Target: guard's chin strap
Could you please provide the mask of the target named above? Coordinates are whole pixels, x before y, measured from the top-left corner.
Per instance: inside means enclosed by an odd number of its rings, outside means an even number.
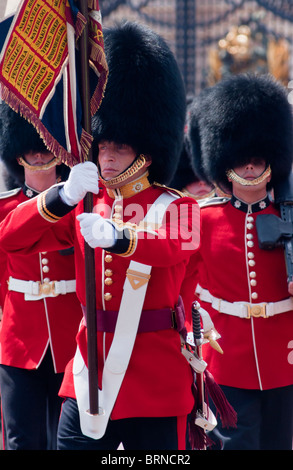
[[[104,185],[106,188],[110,188],[117,185],[122,183],[127,182],[128,179],[134,175],[141,169],[145,166],[146,160],[145,156],[141,153],[135,160],[127,169],[116,177],[110,180],[106,180],[100,175],[101,180],[102,180]]]
[[[60,163],[61,159],[59,158],[53,157],[48,163],[41,165],[31,165],[22,157],[18,157],[20,158],[17,158],[18,163],[23,166],[23,167],[32,171],[42,171],[50,169]]]
[[[226,173],[227,177],[243,186],[254,186],[259,184],[265,180],[271,173],[271,169],[270,164],[263,173],[258,177],[252,180],[247,180],[241,177],[232,169],[228,170]]]

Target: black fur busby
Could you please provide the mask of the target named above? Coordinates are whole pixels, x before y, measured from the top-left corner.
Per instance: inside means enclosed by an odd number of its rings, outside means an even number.
[[[204,112],[203,100],[207,93],[208,93],[209,89],[204,89],[200,94],[193,99],[188,108],[187,116],[186,129],[186,147],[189,154],[193,171],[197,175],[197,179],[206,182],[207,184],[211,184],[204,170],[203,165],[202,157],[201,142],[200,125],[201,117]]]
[[[198,177],[194,171],[192,165],[190,154],[187,150],[188,141],[186,141],[182,149],[179,161],[174,177],[170,183],[170,187],[177,189],[181,191],[188,185],[196,181],[198,181]]]
[[[13,187],[20,186],[24,183],[24,170],[22,166],[18,164],[17,159],[30,151],[37,152],[45,152],[47,149],[43,141],[33,126],[24,118],[18,113],[13,110],[3,101],[0,104],[0,160],[4,163],[6,185],[8,190]],[[62,164],[57,167],[57,172],[63,180],[67,179],[70,170],[66,165]]]
[[[226,175],[226,171],[246,163],[253,157],[264,159],[266,163],[271,165],[272,177],[269,187],[273,186],[287,176],[291,170],[293,153],[293,123],[291,106],[289,105],[285,88],[269,75],[254,75],[245,74],[234,76],[217,83],[206,95],[201,106],[205,107],[200,120],[201,138],[204,169],[209,179],[213,181],[223,189],[232,189]]]
[[[161,37],[144,25],[130,22],[125,22],[112,28],[104,29],[104,38],[105,52],[109,70],[109,74],[104,97],[100,107],[92,121],[92,132],[94,137],[93,154],[97,156],[97,145],[100,140],[108,140],[131,145],[138,153],[147,154],[152,157],[152,163],[149,168],[150,180],[164,184],[168,184],[174,175],[179,159],[183,141],[185,114],[185,89],[178,66],[173,54],[166,43]]]
[[[203,170],[199,126],[199,114],[201,110],[200,100],[200,96],[197,97],[193,97],[187,101],[187,107],[184,137],[184,142],[178,166],[175,175],[170,184],[171,187],[180,190],[184,189],[186,186],[194,182],[203,181],[208,184],[210,184]]]

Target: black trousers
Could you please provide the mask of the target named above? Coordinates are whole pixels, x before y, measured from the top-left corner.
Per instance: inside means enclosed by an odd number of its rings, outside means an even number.
[[[185,442],[186,436],[186,417],[168,417],[130,418],[118,420],[109,420],[105,435],[100,439],[96,440],[83,435],[80,428],[79,419],[79,414],[76,400],[69,398],[62,404],[62,411],[59,424],[57,447],[60,450],[116,450],[121,442],[125,450],[178,450],[178,441]],[[178,433],[183,431],[183,435],[179,440]]]
[[[210,450],[292,450],[293,428],[293,386],[277,388],[263,391],[257,390],[250,390],[221,386],[228,400],[237,412],[238,418],[237,428],[226,429],[221,426],[220,418],[218,418],[218,425],[208,436],[216,443]]]
[[[58,395],[63,376],[63,373],[55,374],[50,351],[48,350],[39,368],[35,370],[29,370],[7,366],[0,365],[0,386],[2,413],[4,427],[3,431],[4,435],[4,446],[5,450],[49,450],[56,449],[57,434],[57,430],[62,400]]]

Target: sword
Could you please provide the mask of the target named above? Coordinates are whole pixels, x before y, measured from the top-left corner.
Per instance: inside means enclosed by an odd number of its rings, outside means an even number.
[[[190,436],[190,442],[194,449],[204,450],[213,443],[207,435],[206,432],[214,429],[217,424],[217,419],[205,401],[205,393],[211,398],[217,411],[220,415],[223,427],[236,427],[237,419],[237,414],[226,398],[220,387],[214,380],[212,375],[206,370],[207,364],[203,359],[202,349],[202,345],[208,342],[215,350],[222,354],[224,353],[216,341],[220,336],[214,328],[207,312],[201,308],[200,303],[196,301],[191,305],[193,333],[191,336],[187,335],[186,345],[187,349],[182,351],[195,373],[195,383],[197,390],[196,403],[189,426]],[[203,329],[201,326],[201,319],[203,323]]]
[[[192,307],[192,315],[193,331],[194,343],[199,360],[203,360],[202,352],[203,336],[201,328],[201,319],[199,311],[200,305],[198,302],[193,302]],[[200,399],[198,412],[202,415],[204,415],[204,380],[203,373],[197,373],[197,379],[199,375],[199,379],[197,382],[198,391]]]
[[[217,421],[213,413],[208,407],[205,402],[204,377],[204,371],[202,372],[196,372],[196,381],[198,392],[199,399],[197,412],[196,413],[195,424],[200,427],[205,431],[211,431],[217,425]],[[192,307],[192,315],[193,331],[195,350],[196,354],[201,362],[203,361],[202,348],[204,341],[204,337],[201,326],[200,306],[199,302],[193,302]]]

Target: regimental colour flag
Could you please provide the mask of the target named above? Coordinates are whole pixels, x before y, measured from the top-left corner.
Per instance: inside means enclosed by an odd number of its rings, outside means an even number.
[[[82,117],[79,70],[76,45],[85,25],[86,21],[73,0],[1,0],[0,11],[0,98],[34,125],[49,150],[66,164],[72,166],[86,159],[93,138],[82,127]],[[89,22],[89,49],[91,81],[92,86],[90,108],[91,116],[97,111],[102,100],[107,80],[108,72],[104,51],[101,17],[98,0],[84,0],[88,2]]]

